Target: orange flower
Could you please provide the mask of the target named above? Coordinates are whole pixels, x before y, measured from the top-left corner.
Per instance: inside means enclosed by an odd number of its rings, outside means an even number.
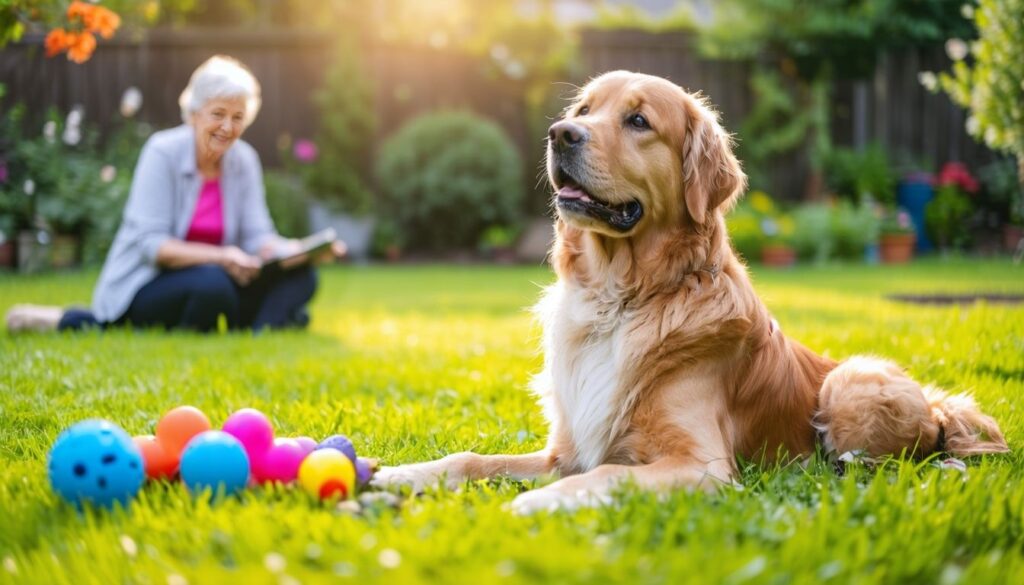
[[[68,59],[79,64],[83,63],[90,58],[96,47],[97,42],[95,36],[90,32],[84,31],[79,33],[69,33],[67,36],[69,41],[68,46]]]
[[[120,17],[114,12],[108,9],[102,7],[96,6],[90,15],[85,18],[86,25],[90,31],[100,34],[103,38],[107,39],[111,38],[121,22]]]
[[[55,28],[48,33],[45,39],[45,48],[47,57],[52,57],[62,52],[68,48],[69,44],[68,34],[63,28]]]
[[[84,22],[90,17],[96,7],[93,5],[80,0],[76,0],[70,4],[67,10],[67,18],[70,20],[80,19]]]

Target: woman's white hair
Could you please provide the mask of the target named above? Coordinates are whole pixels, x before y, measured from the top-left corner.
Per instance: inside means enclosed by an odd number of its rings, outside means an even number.
[[[243,98],[245,102],[245,115],[244,124],[247,128],[255,119],[261,105],[261,89],[259,83],[247,67],[232,57],[217,55],[207,60],[194,71],[188,84],[179,97],[179,104],[183,121],[187,124],[191,123],[192,115],[198,111],[210,100],[221,98]]]

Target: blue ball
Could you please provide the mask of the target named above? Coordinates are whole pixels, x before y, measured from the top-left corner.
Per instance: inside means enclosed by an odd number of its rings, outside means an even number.
[[[197,493],[209,488],[216,493],[221,491],[225,494],[233,494],[245,488],[248,482],[250,473],[250,461],[242,444],[233,436],[222,431],[212,430],[201,433],[190,440],[182,453],[180,465],[180,475],[183,481],[192,492]]]
[[[54,491],[67,501],[76,505],[87,502],[104,507],[111,507],[116,501],[125,507],[141,488],[145,478],[143,461],[140,451],[126,432],[115,424],[105,420],[92,419],[77,423],[63,432],[54,443],[48,458],[48,475]]]
[[[329,448],[335,449],[342,452],[355,466],[357,459],[356,452],[353,444],[346,436],[338,434],[328,437],[318,444],[314,450]]]

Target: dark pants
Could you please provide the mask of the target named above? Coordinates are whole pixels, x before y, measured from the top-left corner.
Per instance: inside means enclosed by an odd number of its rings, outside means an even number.
[[[67,310],[58,326],[58,330],[79,329],[90,326],[103,327],[125,323],[140,327],[162,326],[168,329],[186,329],[204,332],[216,329],[219,315],[224,315],[230,329],[251,328],[255,330],[305,325],[309,322],[305,307],[313,295],[317,285],[316,272],[309,266],[268,274],[264,274],[245,287],[238,286],[222,267],[214,265],[200,265],[179,270],[164,271],[138,291],[125,315],[113,324],[98,323],[89,311],[73,309]]]

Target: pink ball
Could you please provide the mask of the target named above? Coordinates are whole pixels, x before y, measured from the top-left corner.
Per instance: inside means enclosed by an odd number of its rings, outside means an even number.
[[[274,482],[289,483],[294,481],[297,477],[299,468],[307,453],[303,446],[295,439],[279,438],[274,440],[271,448],[264,453],[261,459],[257,460],[253,468],[253,473],[256,480],[262,483]]]
[[[309,437],[305,436],[301,436],[294,439],[296,441],[301,445],[307,454],[311,452],[315,449],[317,445],[317,441]]]
[[[274,434],[272,425],[265,415],[256,409],[246,408],[235,412],[226,420],[223,426],[223,431],[235,437],[242,445],[251,461],[258,461],[262,459],[263,453],[271,448]]]

